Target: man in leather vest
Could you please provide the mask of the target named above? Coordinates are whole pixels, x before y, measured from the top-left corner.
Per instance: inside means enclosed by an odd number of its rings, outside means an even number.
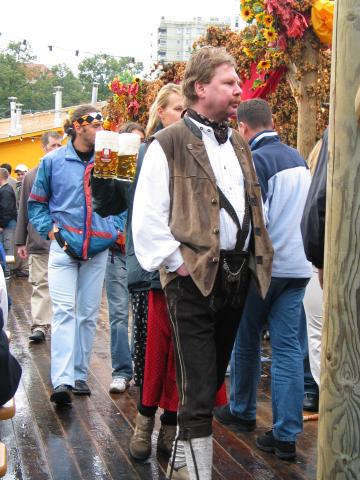
[[[266,295],[270,279],[273,250],[264,225],[261,194],[248,146],[237,132],[228,127],[227,119],[236,114],[241,92],[233,58],[222,48],[205,47],[197,51],[188,63],[183,83],[183,89],[187,110],[182,120],[156,134],[146,153],[135,195],[132,225],[136,257],[144,269],[152,271],[160,268],[162,285],[167,299],[176,353],[178,390],[180,399],[178,420],[179,424],[178,438],[184,441],[186,458],[191,479],[210,479],[212,467],[212,413],[216,391],[223,382],[251,277],[262,295]]]

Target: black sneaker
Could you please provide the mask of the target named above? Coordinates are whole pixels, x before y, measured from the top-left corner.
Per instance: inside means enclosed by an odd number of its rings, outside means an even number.
[[[266,452],[273,453],[279,458],[288,460],[293,459],[296,455],[296,442],[288,441],[284,441],[276,440],[273,435],[273,430],[267,432],[263,435],[256,438],[256,444],[258,448]]]
[[[33,342],[34,343],[41,343],[45,341],[45,334],[40,330],[34,330],[30,336],[29,335],[29,340]]]
[[[20,277],[27,278],[29,277],[29,273],[24,271],[20,271],[16,270],[15,273],[16,277]]]
[[[70,404],[72,401],[70,393],[71,391],[71,387],[67,385],[63,384],[62,384],[57,387],[54,390],[50,397],[50,400],[58,405],[61,405]]]
[[[91,392],[89,387],[85,380],[76,380],[75,382],[75,386],[73,389],[74,396],[75,395],[91,395]]]
[[[229,404],[219,407],[214,410],[214,415],[217,420],[221,423],[227,425],[231,425],[236,426],[239,431],[249,432],[254,430],[256,427],[256,420],[246,420],[232,414],[230,410],[230,406]]]
[[[304,395],[303,406],[303,410],[311,412],[315,412],[317,413],[319,409],[319,397],[317,394],[309,393],[305,393]]]

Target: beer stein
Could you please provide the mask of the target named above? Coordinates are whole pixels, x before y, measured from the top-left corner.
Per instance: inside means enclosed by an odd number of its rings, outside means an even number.
[[[109,179],[115,179],[117,175],[118,151],[118,140],[119,134],[111,131],[100,131],[96,133],[95,142],[94,176],[98,178]]]
[[[133,181],[136,171],[136,165],[138,152],[140,147],[141,139],[139,135],[131,133],[120,133],[118,139],[118,157],[117,176],[118,180],[127,181]]]

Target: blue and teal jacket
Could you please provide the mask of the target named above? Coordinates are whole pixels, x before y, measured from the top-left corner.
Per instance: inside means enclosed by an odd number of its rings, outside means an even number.
[[[62,237],[72,249],[76,255],[85,260],[113,245],[118,235],[112,216],[103,218],[93,211],[90,184],[90,176],[93,165],[93,156],[87,165],[83,163],[76,153],[70,140],[67,145],[48,153],[42,160],[39,166],[37,174],[28,202],[28,209],[29,221],[43,238],[48,238],[48,232],[52,229],[54,224],[58,227]]]

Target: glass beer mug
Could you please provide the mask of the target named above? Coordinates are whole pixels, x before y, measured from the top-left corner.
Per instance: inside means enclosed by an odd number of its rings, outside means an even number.
[[[118,155],[117,176],[118,180],[127,181],[133,181],[136,171],[136,165],[138,152],[140,147],[141,139],[139,135],[131,133],[120,133],[118,139]]]
[[[118,150],[118,142],[119,134],[111,131],[100,131],[96,133],[95,142],[94,177],[106,179],[115,179],[117,176]]]

